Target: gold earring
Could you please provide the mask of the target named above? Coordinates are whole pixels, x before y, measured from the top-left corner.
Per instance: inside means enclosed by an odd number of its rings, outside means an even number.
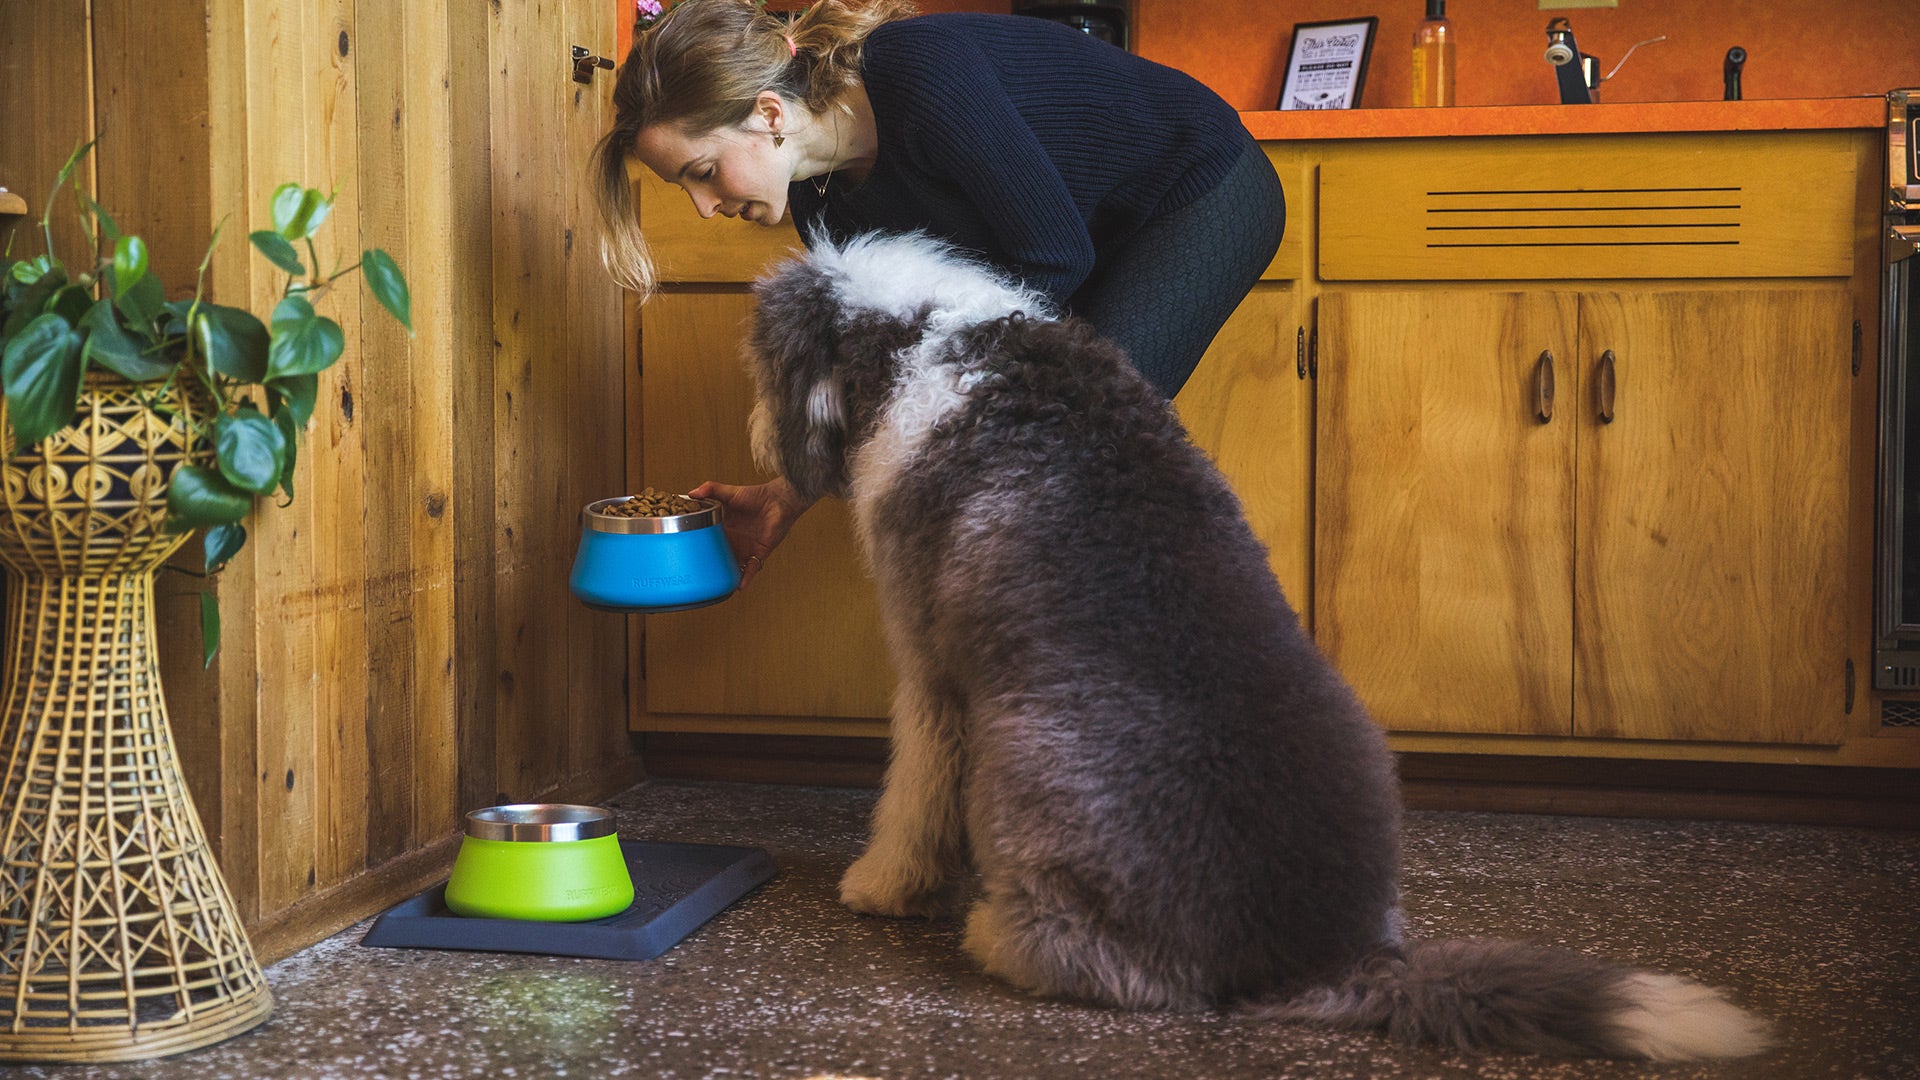
[[[784,140],[784,136],[777,132],[772,135],[773,144],[777,147],[783,146]]]

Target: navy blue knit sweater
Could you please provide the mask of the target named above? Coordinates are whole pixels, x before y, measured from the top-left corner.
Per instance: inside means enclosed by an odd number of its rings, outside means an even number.
[[[881,25],[865,41],[862,75],[876,118],[879,155],[869,176],[855,188],[831,181],[824,199],[805,180],[789,186],[790,209],[804,236],[820,225],[837,238],[872,229],[925,231],[985,257],[1064,305],[1092,272],[1098,253],[1124,241],[1147,221],[1185,205],[1211,189],[1252,142],[1234,109],[1195,79],[1044,19],[1011,15],[933,14]]]

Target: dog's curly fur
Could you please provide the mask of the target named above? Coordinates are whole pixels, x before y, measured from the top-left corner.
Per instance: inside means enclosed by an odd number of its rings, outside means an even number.
[[[1298,623],[1224,478],[1187,438],[1171,407],[1087,324],[1055,318],[1042,299],[926,238],[868,236],[838,246],[816,238],[810,254],[763,277],[747,353],[759,396],[752,427],[756,454],[806,497],[848,496],[876,580],[898,679],[892,758],[868,850],[845,874],[841,898],[856,911],[890,915],[937,913],[968,866],[979,872],[981,896],[968,916],[964,947],[986,970],[1030,991],[1132,1008],[1198,1009],[1249,1003],[1276,1017],[1382,1030],[1467,1048],[1671,1057],[1716,1056],[1757,1050],[1760,1026],[1709,989],[1570,953],[1496,942],[1402,943],[1397,898],[1399,800],[1392,762],[1380,732]]]

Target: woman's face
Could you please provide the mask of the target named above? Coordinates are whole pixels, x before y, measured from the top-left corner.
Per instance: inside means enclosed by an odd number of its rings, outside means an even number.
[[[778,225],[784,218],[792,166],[786,155],[773,143],[770,131],[753,129],[763,121],[756,115],[743,126],[724,128],[694,138],[675,124],[662,123],[643,129],[636,141],[637,156],[655,175],[686,190],[701,216],[737,217],[765,226]]]

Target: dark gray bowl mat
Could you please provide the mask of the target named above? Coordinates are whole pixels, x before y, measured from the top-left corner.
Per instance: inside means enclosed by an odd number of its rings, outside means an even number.
[[[654,959],[779,871],[768,852],[758,848],[630,840],[619,841],[635,888],[635,902],[625,911],[602,919],[573,923],[462,917],[445,909],[445,882],[384,912],[361,939],[362,946],[451,949],[633,960]]]

